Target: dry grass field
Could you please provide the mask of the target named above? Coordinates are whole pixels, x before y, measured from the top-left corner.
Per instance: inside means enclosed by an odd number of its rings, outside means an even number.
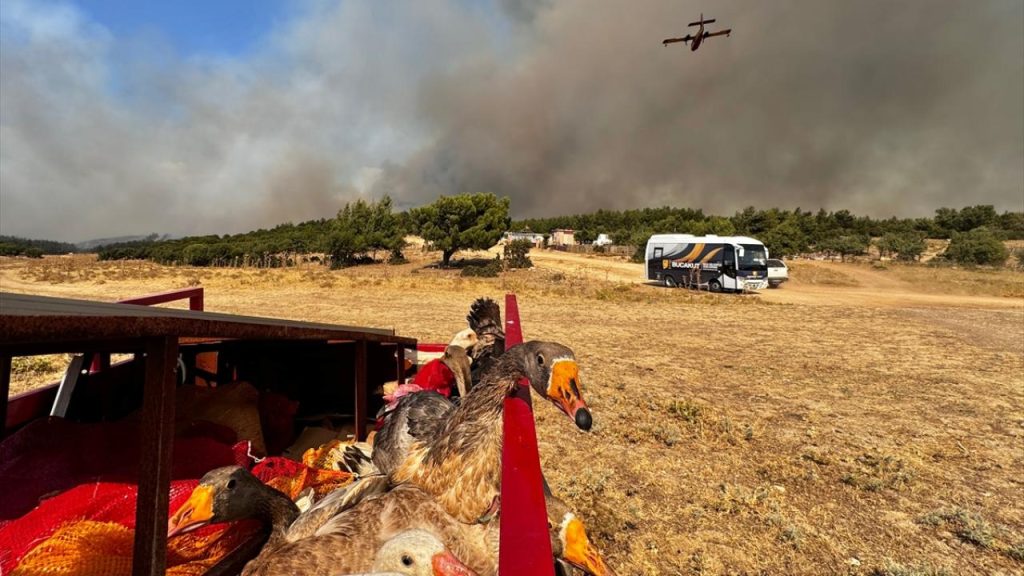
[[[972,271],[913,266],[795,262],[788,285],[756,295],[716,295],[648,286],[638,281],[641,267],[618,259],[534,251],[535,268],[494,279],[458,278],[457,273],[424,267],[431,255],[417,254],[410,264],[329,271],[320,267],[278,270],[172,268],[137,262],[100,263],[83,256],[37,260],[0,259],[0,288],[9,291],[109,300],[196,284],[204,285],[209,310],[394,328],[425,341],[445,341],[464,326],[465,310],[475,297],[518,293],[526,338],[556,340],[573,347],[580,360],[586,395],[596,417],[593,432],[581,433],[551,405],[537,403],[542,462],[553,488],[576,508],[620,575],[733,574],[931,575],[935,574],[1024,574],[1024,273]],[[46,367],[25,359],[20,365],[22,389],[49,376]]]

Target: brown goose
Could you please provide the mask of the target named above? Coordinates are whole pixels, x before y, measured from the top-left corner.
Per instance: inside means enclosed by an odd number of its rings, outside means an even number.
[[[242,572],[243,576],[343,574],[377,569],[374,563],[381,546],[402,532],[412,529],[425,530],[442,542],[461,559],[474,558],[473,565],[491,567],[495,561],[488,559],[489,549],[483,538],[487,536],[479,527],[463,524],[450,517],[430,495],[412,486],[399,487],[379,497],[366,499],[357,506],[331,518],[313,531],[303,530],[301,536],[293,529],[301,519],[297,507],[282,493],[264,484],[244,468],[231,466],[212,470],[204,476],[188,500],[169,520],[169,538],[209,524],[254,518],[262,521],[271,528],[270,537],[257,557],[249,562]],[[466,576],[473,573],[460,563],[440,562],[439,576]]]
[[[414,441],[427,441],[436,434],[444,420],[454,408],[453,403],[440,395],[431,393],[420,393],[403,400],[398,409],[389,415],[389,419],[378,434],[375,449],[369,458],[364,457],[362,468],[364,474],[390,474],[404,459]],[[583,524],[565,503],[546,490],[545,495],[549,528],[554,558],[563,565],[562,573],[566,575],[572,574],[572,567],[578,568],[589,574],[600,576],[614,576],[614,572],[605,564],[600,553],[590,542]],[[492,547],[490,556],[497,559],[497,536],[487,540]],[[321,504],[340,497],[344,491],[338,491],[326,497]],[[497,530],[497,522],[485,524],[488,530]],[[378,484],[376,490],[385,490],[386,486]],[[363,498],[373,494],[371,490],[364,493]],[[389,453],[388,442],[394,441],[391,448]],[[350,505],[356,505],[357,498]]]
[[[262,483],[244,468],[233,466],[214,470],[205,475],[186,503],[171,517],[169,537],[210,524],[253,518],[260,519],[271,528],[271,536],[257,557],[244,568],[243,575],[290,574],[297,576],[339,573],[343,570],[369,570],[373,552],[379,545],[403,531],[411,529],[425,530],[444,543],[456,556],[481,575],[496,575],[498,552],[498,522],[467,524],[452,518],[432,496],[415,486],[403,485],[381,495],[368,497],[353,507],[318,524],[316,529],[296,539],[295,526],[315,510],[299,515],[297,509],[285,495]],[[546,495],[549,533],[556,559],[596,576],[615,576],[605,564],[598,550],[592,546],[581,523],[563,502],[551,495]],[[344,493],[344,488],[327,496],[333,498]]]
[[[516,387],[519,379],[526,378],[534,390],[551,401],[573,419],[580,429],[590,430],[592,418],[582,397],[578,367],[573,352],[562,344],[533,341],[514,347],[496,359],[492,367],[459,405],[442,417],[420,424],[425,427],[421,434],[414,434],[406,455],[390,474],[391,484],[411,483],[421,487],[438,498],[448,512],[461,521],[471,523],[492,517],[496,509],[501,477],[501,448],[503,437],[502,411],[505,399]],[[383,436],[374,442],[375,449],[391,450]]]

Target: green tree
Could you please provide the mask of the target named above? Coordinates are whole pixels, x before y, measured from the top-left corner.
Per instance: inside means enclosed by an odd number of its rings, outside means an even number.
[[[336,266],[354,263],[360,255],[370,253],[372,258],[377,251],[385,250],[392,255],[404,246],[404,231],[399,218],[392,210],[392,200],[386,196],[379,201],[370,202],[360,199],[347,204],[339,212],[333,224],[328,243],[328,249]]]
[[[807,247],[807,238],[795,221],[787,219],[786,221],[768,231],[762,238],[770,254],[774,257],[784,257],[793,256],[806,251]]]
[[[923,233],[915,231],[888,233],[881,237],[876,243],[882,257],[888,254],[892,255],[900,260],[909,261],[917,260],[926,248],[925,238]]]
[[[946,258],[961,264],[985,264],[1000,265],[1004,263],[1008,256],[1008,252],[1005,246],[991,230],[985,227],[978,227],[968,232],[954,233],[944,255]]]
[[[533,265],[529,253],[534,244],[528,240],[522,239],[512,241],[505,244],[504,249],[504,257],[505,265],[509,268],[531,268]]]
[[[508,198],[501,198],[489,193],[478,193],[453,196],[442,196],[432,204],[411,210],[410,216],[417,232],[443,254],[442,266],[449,266],[451,257],[459,250],[468,249],[487,249],[494,245],[510,226],[509,211],[510,202]]]
[[[866,250],[870,243],[870,237],[859,235],[842,235],[829,238],[819,243],[817,248],[830,254],[839,254],[843,262],[847,256],[862,255]]]

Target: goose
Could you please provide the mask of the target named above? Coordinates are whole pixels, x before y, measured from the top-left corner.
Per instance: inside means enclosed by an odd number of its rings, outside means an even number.
[[[437,394],[424,393],[412,396],[402,401],[398,409],[392,413],[377,436],[378,440],[362,468],[364,474],[375,472],[389,476],[404,458],[414,441],[426,441],[438,432],[440,425],[454,407],[449,400]],[[589,541],[584,524],[565,502],[545,489],[546,508],[554,558],[562,562],[598,576],[613,576],[614,572],[606,565],[598,549]],[[567,574],[572,573],[562,569]]]
[[[407,530],[424,530],[443,543],[455,556],[480,575],[490,576],[497,573],[499,523],[467,524],[452,518],[431,495],[415,486],[402,485],[382,494],[369,496],[349,508],[301,527],[327,499],[337,499],[346,489],[333,492],[302,515],[284,494],[261,482],[244,467],[229,466],[206,473],[186,503],[169,520],[169,538],[210,524],[256,518],[271,528],[271,535],[258,556],[246,565],[242,576],[285,574],[299,576],[381,569],[371,565],[374,552],[380,544]],[[583,525],[562,501],[547,493],[548,527],[555,558],[595,576],[616,576],[604,562],[598,550],[590,543]],[[451,576],[468,574],[452,568]]]
[[[406,530],[415,529],[428,532],[455,552],[456,556],[431,565],[442,576],[466,576],[474,574],[463,563],[452,561],[465,555],[477,556],[474,564],[488,567],[488,550],[482,539],[485,535],[476,527],[465,525],[448,516],[431,496],[413,486],[401,487],[378,497],[368,498],[355,507],[316,522],[308,522],[308,514],[319,509],[315,506],[303,515],[287,496],[262,482],[246,469],[238,466],[229,466],[209,471],[200,481],[185,504],[170,517],[168,538],[189,532],[209,524],[247,519],[258,519],[270,528],[270,535],[257,557],[251,560],[242,571],[242,576],[340,574],[397,567],[380,565],[382,545]]]
[[[503,354],[505,350],[505,335],[503,331],[499,305],[493,300],[489,298],[478,298],[471,306],[467,319],[469,327],[477,336],[477,342],[467,349],[473,361],[472,384],[479,382],[483,374],[488,370],[495,359]]]
[[[463,400],[442,418],[421,422],[413,422],[409,432],[413,437],[405,456],[389,475],[388,480],[393,485],[412,483],[434,495],[451,515],[466,523],[488,520],[495,513],[500,489],[504,399],[513,392],[521,378],[526,378],[535,391],[548,399],[575,421],[577,427],[586,431],[592,427],[592,418],[582,396],[578,366],[572,350],[558,343],[531,341],[512,348],[496,359],[493,366]],[[379,434],[374,443],[385,451],[392,450],[387,436]],[[416,428],[421,425],[426,428],[420,434]]]
[[[457,559],[434,534],[424,530],[408,530],[395,536],[383,544],[377,552],[371,569],[375,571],[371,573],[340,575],[335,576],[443,576],[447,575],[476,576],[474,572]]]

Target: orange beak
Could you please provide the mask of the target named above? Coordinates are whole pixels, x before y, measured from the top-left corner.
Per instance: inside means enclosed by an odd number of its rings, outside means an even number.
[[[554,361],[547,391],[547,397],[573,420],[579,428],[586,431],[592,427],[592,417],[582,396],[578,365],[574,360],[563,359]]]
[[[562,554],[565,560],[590,575],[597,576],[615,576],[615,572],[610,569],[605,563],[599,552],[590,542],[582,522],[573,517],[565,527],[565,548]]]
[[[464,564],[448,551],[444,551],[433,556],[432,560],[433,576],[477,576],[476,573]]]
[[[212,509],[213,487],[206,485],[199,485],[194,489],[189,498],[171,517],[168,522],[168,538],[197,529],[210,523],[213,515]]]

